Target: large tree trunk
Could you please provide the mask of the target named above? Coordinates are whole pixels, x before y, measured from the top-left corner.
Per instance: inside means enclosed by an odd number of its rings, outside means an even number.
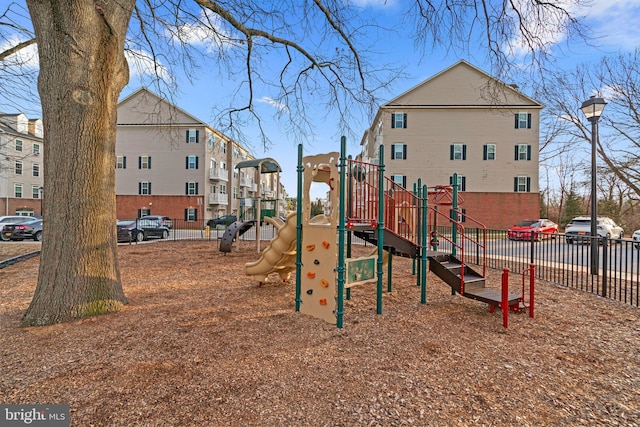
[[[129,78],[127,62],[124,57],[124,41],[135,0],[104,1],[84,0],[27,0],[37,40],[40,63],[38,88],[42,102],[44,133],[44,211],[43,242],[38,281],[33,299],[21,322],[25,326],[50,324],[119,310],[126,301],[122,287],[117,260],[117,240],[115,224],[115,151],[118,96]]]

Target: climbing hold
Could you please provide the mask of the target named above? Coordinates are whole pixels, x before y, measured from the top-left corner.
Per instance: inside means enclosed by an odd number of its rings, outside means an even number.
[[[331,244],[327,241],[323,241],[322,244],[322,246],[326,249],[328,249],[330,245]]]
[[[309,251],[313,251],[315,248],[315,244],[309,244],[306,246],[306,250]]]
[[[307,275],[307,277],[311,279],[315,278],[316,274],[313,272],[308,272]]]
[[[320,261],[316,259],[315,261],[314,259],[314,264],[317,265],[321,264],[320,263]]]
[[[313,289],[310,289],[305,292],[309,295],[311,295],[313,293]]]
[[[325,279],[321,279],[320,282],[321,286],[327,288],[329,286],[329,282]]]
[[[322,305],[327,305],[327,300],[325,299],[320,299],[319,304]]]

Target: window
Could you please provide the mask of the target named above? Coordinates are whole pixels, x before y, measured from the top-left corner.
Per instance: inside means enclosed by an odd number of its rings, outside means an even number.
[[[226,153],[227,145],[228,144],[224,141],[221,141],[221,149],[222,153]]]
[[[15,161],[15,167],[14,172],[15,170],[15,175],[22,175],[23,165],[22,161]]]
[[[215,137],[213,134],[209,134],[207,138],[208,140],[208,145],[213,149],[215,149]]]
[[[233,199],[238,199],[238,187],[235,187],[234,185],[233,190]]]
[[[237,159],[240,155],[240,152],[238,148],[236,147],[234,147],[233,152],[233,157]]]
[[[142,209],[138,209],[138,218],[141,218],[139,217],[150,215],[151,213],[150,209],[146,208],[140,208]]]
[[[199,141],[199,131],[194,129],[190,129],[186,131],[186,142],[189,143],[198,143]]]
[[[461,191],[466,191],[466,177],[464,176],[458,175],[457,178],[458,186],[458,190]],[[454,177],[450,175],[449,181],[449,185],[453,186],[454,185],[453,181]]]
[[[15,185],[14,183],[14,197],[17,198],[22,198],[23,196],[23,185],[21,184],[16,183]]]
[[[483,160],[495,160],[496,150],[496,144],[485,144],[483,147]]]
[[[39,163],[33,163],[32,166],[32,176],[37,177],[41,176],[40,175],[40,167]]]
[[[450,160],[466,160],[466,144],[452,144],[450,147]]]
[[[397,144],[392,144],[391,149],[391,159],[406,159],[406,158],[407,145],[406,144],[396,143]]]
[[[391,127],[394,128],[407,128],[407,114],[402,112],[396,112],[392,113],[392,118]]]
[[[21,140],[16,139],[15,142],[15,151],[22,152],[23,150],[23,141]]]
[[[192,221],[197,221],[197,209],[195,208],[190,207],[185,209],[185,221],[194,222]]]
[[[151,169],[151,156],[139,156],[138,161],[139,169]]]
[[[138,194],[143,195],[151,195],[151,182],[139,182],[139,190]]]
[[[462,209],[458,208],[457,211],[453,209],[450,209],[449,217],[451,218],[455,218],[455,220],[461,223],[467,222],[466,221],[466,209]]]
[[[35,157],[36,156],[40,155],[40,144],[36,143],[33,143],[32,149],[32,153]]]
[[[116,159],[116,168],[119,169],[126,169],[126,156],[117,156]]]
[[[530,192],[530,188],[531,178],[529,177],[523,176],[519,176],[514,178],[514,192]]]
[[[220,165],[220,169],[225,171],[227,170],[227,166],[226,162],[222,162],[221,160]]]
[[[227,194],[227,189],[225,184],[220,184],[219,187],[219,194]]]
[[[404,188],[406,188],[406,176],[402,175],[392,175],[391,179],[392,179],[393,182],[403,187]]]
[[[198,169],[198,156],[192,155],[186,157],[186,169]]]
[[[185,194],[188,195],[198,195],[198,182],[187,182],[185,185]]]
[[[524,129],[531,128],[531,114],[525,112],[515,113],[515,128],[518,129]]]
[[[39,199],[40,197],[40,186],[36,185],[32,185],[32,198],[35,199]]]
[[[518,161],[524,161],[531,160],[531,145],[523,144],[517,144],[515,147],[515,160]]]

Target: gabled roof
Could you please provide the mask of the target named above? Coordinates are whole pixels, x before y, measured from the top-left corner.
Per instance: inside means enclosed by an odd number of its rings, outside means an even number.
[[[135,91],[118,102],[118,107],[122,106],[131,101],[141,96],[147,95],[156,98],[159,102],[163,102],[169,106],[187,117],[193,121],[188,124],[199,124],[203,126],[208,126],[205,122],[196,117],[172,103],[158,95],[144,86]],[[172,123],[178,125],[182,123]]]
[[[494,99],[488,100],[485,106],[505,107],[516,106],[526,106],[530,108],[542,109],[543,105],[537,101],[520,92],[516,87],[505,83],[493,76],[478,68],[464,60],[461,60],[406,91],[382,105],[380,109],[399,106],[433,107],[448,106],[464,106],[469,104],[461,103],[456,103],[453,96],[449,99],[453,102],[449,102],[438,97],[435,103],[431,103],[409,104],[402,101],[411,97],[411,95],[425,90],[443,77],[451,73],[455,70],[464,67],[488,82],[494,83],[507,95],[521,99],[524,104],[505,103],[501,104]]]

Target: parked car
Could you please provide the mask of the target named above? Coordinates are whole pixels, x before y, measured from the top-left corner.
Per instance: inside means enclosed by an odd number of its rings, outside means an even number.
[[[586,216],[581,216],[573,219],[565,228],[565,236],[567,244],[571,244],[575,242],[582,243],[586,243],[590,241],[591,231],[591,218]],[[622,239],[624,235],[624,230],[611,219],[607,217],[597,217],[597,233],[599,237],[603,237],[617,239]]]
[[[169,237],[169,229],[155,220],[147,219],[139,219],[135,220],[119,221],[116,223],[117,229],[118,242],[128,242],[135,241],[139,242],[153,238],[158,238],[165,239]]]
[[[142,216],[138,219],[149,219],[157,221],[161,223],[161,224],[169,229],[171,229],[173,224],[172,225],[172,220],[168,217],[167,216],[155,215],[144,215],[146,216]]]
[[[206,225],[210,227],[210,228],[214,228],[218,225],[222,225],[227,226],[237,221],[237,216],[235,215],[225,215],[217,218],[208,220]]]
[[[636,230],[633,234],[632,239],[634,243],[634,247],[637,249],[640,249],[640,230]]]
[[[514,226],[508,229],[508,238],[511,240],[531,240],[532,235],[535,241],[547,238],[556,238],[558,231],[558,225],[555,223],[547,219],[538,219],[534,220],[525,220],[521,221]]]
[[[42,220],[32,218],[31,221],[16,224],[14,223],[5,225],[2,232],[5,237],[9,240],[14,240],[21,241],[25,239],[32,239],[36,241],[42,241]]]
[[[35,217],[27,216],[20,216],[14,215],[16,216],[0,216],[0,239],[4,241],[8,241],[9,239],[4,232],[4,226],[10,224],[17,224],[32,221]]]

